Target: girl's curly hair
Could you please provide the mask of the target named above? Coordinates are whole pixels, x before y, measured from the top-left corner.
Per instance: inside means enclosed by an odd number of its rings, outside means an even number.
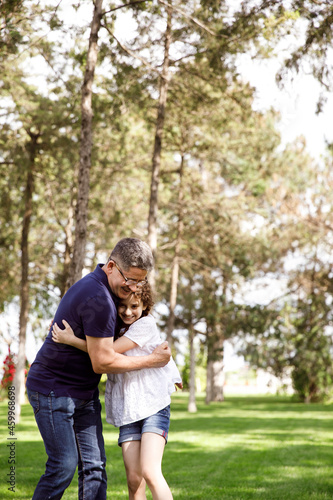
[[[142,316],[147,316],[153,308],[154,304],[153,296],[151,287],[147,280],[147,282],[135,292],[133,292],[133,295],[137,297],[142,301],[143,305],[145,308],[142,313]]]

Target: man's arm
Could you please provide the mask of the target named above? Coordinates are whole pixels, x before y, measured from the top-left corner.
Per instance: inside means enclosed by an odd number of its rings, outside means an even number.
[[[144,356],[125,356],[115,351],[112,337],[105,338],[86,336],[87,348],[92,364],[94,372],[98,374],[107,373],[120,373],[137,370],[145,368],[152,368],[165,366],[169,361],[171,357],[171,352],[167,342],[165,342],[158,346],[150,355]]]
[[[54,324],[52,334],[53,341],[73,346],[88,353],[91,359],[93,368],[96,373],[120,373],[139,369],[164,366],[170,360],[171,352],[165,343],[155,349],[151,355],[139,357],[128,357],[121,354],[131,349],[137,345],[136,343],[126,337],[121,337],[113,343],[113,338],[99,338],[88,336],[86,337],[87,341],[77,338],[69,324],[63,319],[64,329],[59,328],[57,324]],[[105,365],[106,369],[102,368]]]

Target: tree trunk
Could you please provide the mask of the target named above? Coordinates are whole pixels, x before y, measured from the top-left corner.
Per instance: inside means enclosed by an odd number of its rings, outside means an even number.
[[[223,369],[223,348],[224,340],[222,332],[220,328],[217,328],[217,330],[207,337],[208,352],[207,369],[206,405],[213,401],[220,402],[224,401],[224,387],[225,377]]]
[[[20,300],[19,335],[19,345],[18,352],[15,375],[13,383],[15,390],[15,422],[19,423],[21,411],[21,406],[24,402],[25,396],[25,384],[26,346],[26,333],[28,321],[29,307],[29,233],[32,211],[32,201],[34,186],[34,170],[37,145],[39,134],[28,132],[31,140],[29,144],[29,159],[26,184],[24,198],[24,212],[22,228],[21,245],[21,277]]]
[[[68,282],[68,288],[74,283],[81,278],[84,264],[87,229],[89,190],[89,182],[91,163],[92,141],[92,120],[93,116],[92,105],[92,88],[98,52],[98,35],[101,23],[102,13],[102,6],[103,0],[96,0],[94,3],[94,11],[90,34],[85,75],[82,87],[81,118],[80,156],[78,178],[78,196],[76,210],[76,215],[75,238],[73,256],[70,276]]]
[[[72,199],[69,207],[68,214],[68,220],[64,229],[65,231],[65,243],[64,260],[63,273],[62,273],[60,286],[61,298],[66,293],[69,281],[70,272],[71,268],[71,252],[73,248],[73,239],[72,228],[74,221],[74,214],[73,201]]]
[[[175,310],[177,299],[177,294],[179,271],[179,257],[183,231],[183,181],[184,159],[184,155],[182,155],[181,160],[180,170],[179,172],[180,180],[178,196],[178,219],[176,239],[175,252],[172,264],[171,278],[169,315],[167,325],[167,340],[169,345],[171,349],[173,344],[173,339],[172,334],[174,329],[175,319]]]
[[[190,359],[190,369],[189,392],[189,397],[188,410],[190,413],[194,413],[197,411],[196,400],[195,373],[196,369],[195,357],[194,340],[195,335],[194,334],[193,325],[190,325],[189,334]]]
[[[160,88],[155,135],[154,148],[152,162],[152,172],[150,194],[150,200],[148,222],[148,242],[151,248],[153,254],[156,262],[157,236],[157,222],[158,200],[158,191],[160,167],[161,162],[162,140],[165,117],[165,111],[167,99],[167,95],[169,74],[169,53],[171,41],[172,8],[169,4],[167,8],[167,24],[165,36],[165,40],[164,59],[160,84]],[[153,270],[150,275],[150,283],[154,291],[155,289],[155,274]]]

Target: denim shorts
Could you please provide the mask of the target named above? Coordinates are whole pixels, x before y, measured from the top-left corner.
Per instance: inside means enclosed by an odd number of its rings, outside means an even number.
[[[152,415],[144,419],[128,424],[124,425],[120,427],[119,432],[118,444],[120,447],[123,442],[134,441],[140,441],[142,433],[149,432],[154,433],[160,435],[164,437],[167,444],[169,427],[170,425],[170,404],[163,409]]]

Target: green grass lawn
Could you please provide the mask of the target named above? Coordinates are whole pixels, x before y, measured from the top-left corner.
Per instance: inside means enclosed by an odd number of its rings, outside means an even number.
[[[197,398],[198,411],[195,415],[187,413],[187,394],[178,393],[173,396],[171,425],[168,445],[165,451],[163,463],[164,474],[172,490],[175,500],[241,500],[245,499],[314,500],[333,499],[333,438],[332,405],[306,405],[293,402],[289,399],[268,396],[262,397],[227,397],[224,403],[205,406],[202,396]],[[15,493],[8,490],[8,482],[10,449],[7,445],[10,439],[7,423],[7,403],[3,401],[0,405],[0,431],[1,435],[0,464],[1,475],[0,499],[27,500],[32,497],[35,485],[43,471],[46,458],[44,448],[29,405],[23,405],[21,423],[15,428]],[[109,483],[108,498],[126,500],[127,496],[126,480],[120,449],[117,445],[118,430],[105,423],[104,431],[108,461],[107,470]],[[77,480],[76,477],[62,498],[66,500],[77,500]],[[152,498],[149,492],[147,498]]]

